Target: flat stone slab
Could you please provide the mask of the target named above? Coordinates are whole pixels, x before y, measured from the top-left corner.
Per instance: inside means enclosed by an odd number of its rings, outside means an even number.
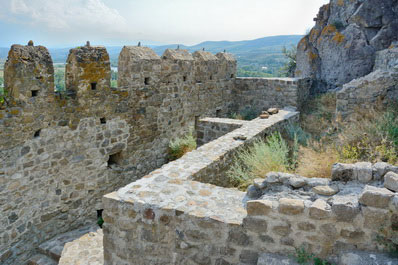
[[[96,225],[89,225],[60,235],[55,237],[52,239],[43,243],[39,246],[39,252],[48,256],[58,261],[61,257],[62,252],[66,243],[73,241],[78,238],[79,238],[85,234],[95,231],[99,227]]]
[[[340,254],[339,265],[393,265],[398,264],[398,258],[396,257],[392,257],[386,254],[382,253],[373,253],[361,251],[357,251],[353,252],[345,253],[341,255]]]
[[[98,229],[98,230],[94,232],[90,232],[71,242],[66,243],[62,252],[61,259],[60,257],[59,265],[83,264],[96,265],[104,265],[103,237],[103,233],[102,229]]]
[[[260,255],[258,259],[257,265],[300,265],[294,259],[294,258],[289,257],[277,254],[268,253],[264,253]]]
[[[339,192],[338,188],[333,186],[317,186],[313,188],[312,191],[319,195],[330,196],[334,195],[335,194]]]

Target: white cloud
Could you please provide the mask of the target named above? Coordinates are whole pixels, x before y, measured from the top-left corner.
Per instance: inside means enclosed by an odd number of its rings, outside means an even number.
[[[176,43],[193,44],[208,40],[236,40],[251,39],[275,35],[302,34],[314,24],[313,19],[321,5],[330,0],[182,0],[0,0],[0,35],[5,36],[0,42],[6,43],[20,40],[33,39],[51,45],[68,45],[90,40],[95,44],[114,45],[127,44],[137,41],[164,43]]]
[[[96,30],[107,33],[118,31],[124,31],[127,24],[125,18],[122,17],[116,9],[109,8],[100,0],[12,0],[9,6],[9,19],[19,23],[46,30],[62,33],[79,32],[83,34],[92,33]]]

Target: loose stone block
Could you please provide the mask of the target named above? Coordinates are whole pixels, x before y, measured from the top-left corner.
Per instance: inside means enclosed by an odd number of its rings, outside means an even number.
[[[294,177],[289,179],[289,184],[294,188],[300,188],[306,185],[306,180],[303,178],[298,177]]]
[[[372,167],[373,175],[373,179],[376,180],[382,180],[382,179],[387,172],[391,171],[395,173],[398,173],[398,168],[397,166],[393,166],[387,163],[383,162],[376,162]]]
[[[247,204],[247,211],[248,215],[256,216],[267,215],[272,209],[272,202],[267,200],[255,200],[251,201],[248,201]]]
[[[309,210],[309,214],[311,218],[318,219],[324,219],[330,217],[331,212],[331,208],[324,200],[320,199],[318,199],[310,206]]]
[[[349,181],[353,179],[354,166],[351,164],[350,164],[337,163],[332,166],[332,173],[331,177],[333,181]]]
[[[394,194],[390,191],[384,188],[379,188],[372,186],[366,185],[358,201],[362,204],[369,206],[380,208],[387,208],[389,204],[390,200]]]
[[[384,177],[384,187],[388,189],[393,191],[398,192],[398,174],[397,174],[393,172],[388,172]]]
[[[317,186],[313,188],[312,191],[319,195],[330,196],[331,196],[339,192],[338,187],[332,186]]]
[[[295,215],[303,212],[304,210],[304,200],[283,198],[279,200],[279,212],[284,214],[291,215]]]
[[[277,108],[270,108],[266,111],[269,113],[273,115],[273,114],[277,114],[279,111],[279,109]]]
[[[255,198],[253,199],[259,198],[262,194],[262,190],[257,187],[254,185],[250,185],[247,190],[247,196],[250,198]]]
[[[358,214],[360,210],[358,201],[356,197],[354,196],[343,196],[335,195],[331,201],[332,207],[332,211],[338,221],[352,222],[353,220]]]
[[[359,182],[366,183],[370,182],[372,179],[373,172],[372,171],[372,164],[369,162],[359,162],[354,164],[354,179],[357,179]]]

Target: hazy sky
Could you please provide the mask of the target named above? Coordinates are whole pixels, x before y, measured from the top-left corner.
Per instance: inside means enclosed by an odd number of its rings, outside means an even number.
[[[140,40],[145,44],[164,44],[173,43],[194,44],[208,40],[244,40],[276,35],[303,34],[314,25],[313,19],[316,15],[320,6],[328,2],[328,0],[0,0],[0,47],[5,47],[15,43],[25,43],[32,38],[36,44],[41,44],[50,47],[63,47],[82,44],[89,39],[93,44],[110,45],[119,45],[135,43]]]

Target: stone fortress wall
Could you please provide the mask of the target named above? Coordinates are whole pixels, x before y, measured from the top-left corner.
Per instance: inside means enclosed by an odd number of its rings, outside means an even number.
[[[238,111],[244,105],[254,101],[250,91],[262,100],[263,108],[274,107],[275,101],[271,98],[280,95],[278,104],[300,106],[302,99],[284,97],[289,90],[289,95],[298,94],[293,90],[306,90],[306,83],[296,79],[288,81],[259,79],[260,86],[236,77],[236,62],[229,54],[221,53],[216,55],[203,51],[190,54],[184,50],[168,50],[160,57],[149,48],[125,46],[119,57],[119,73],[118,88],[110,88],[110,68],[109,55],[104,47],[96,47],[88,45],[71,49],[67,60],[66,73],[66,92],[54,92],[54,71],[51,57],[46,47],[13,45],[5,65],[5,88],[8,93],[5,104],[0,107],[0,209],[0,260],[2,264],[23,263],[32,255],[39,244],[57,235],[96,220],[96,211],[103,208],[101,199],[103,195],[136,180],[167,162],[167,147],[170,140],[194,128],[202,117],[224,117],[229,113]],[[249,83],[243,92],[241,87],[245,82]]]
[[[104,197],[104,254],[105,264],[247,264],[257,265],[282,264],[296,264],[288,255],[293,255],[296,249],[304,248],[307,253],[313,253],[322,258],[326,257],[335,264],[345,265],[362,264],[395,264],[398,260],[370,252],[383,249],[383,242],[396,237],[398,229],[398,167],[383,163],[337,164],[333,166],[331,179],[307,178],[292,174],[271,172],[263,179],[256,179],[246,193],[230,188],[226,172],[231,164],[235,152],[250,145],[254,141],[298,119],[298,112],[285,109],[265,120],[258,119],[233,123],[228,119],[208,118],[202,120],[203,125],[197,128],[213,136],[205,139],[216,138],[193,151],[115,192],[108,194]]]

